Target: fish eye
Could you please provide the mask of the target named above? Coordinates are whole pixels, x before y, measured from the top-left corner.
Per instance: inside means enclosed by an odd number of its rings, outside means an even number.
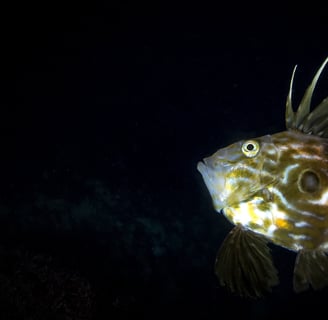
[[[249,141],[244,142],[242,146],[242,151],[246,157],[255,157],[258,153],[260,149],[259,143],[257,141],[251,140],[247,140]]]

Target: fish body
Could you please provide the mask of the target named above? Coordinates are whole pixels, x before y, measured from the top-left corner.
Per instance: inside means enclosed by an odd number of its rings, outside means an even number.
[[[297,292],[305,290],[311,285],[315,290],[328,285],[328,206],[328,98],[324,99],[317,107],[310,111],[311,98],[320,74],[327,63],[328,57],[319,69],[307,90],[296,112],[293,111],[291,97],[295,68],[293,73],[286,105],[286,131],[247,140],[242,140],[219,150],[209,157],[198,163],[197,168],[201,174],[212,198],[214,207],[218,212],[222,212],[235,226],[225,240],[218,253],[215,265],[215,270],[220,282],[232,291],[245,296],[260,296],[278,282],[277,272],[273,264],[267,241],[296,252],[297,256],[294,271],[294,288]]]

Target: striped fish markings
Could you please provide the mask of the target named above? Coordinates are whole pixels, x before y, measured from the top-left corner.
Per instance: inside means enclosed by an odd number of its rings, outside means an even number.
[[[227,287],[230,291],[242,296],[257,297],[261,296],[279,282],[269,249],[268,242],[284,247],[297,253],[294,269],[293,284],[295,292],[307,290],[310,286],[316,290],[328,286],[328,113],[328,97],[310,111],[312,95],[318,79],[328,61],[327,57],[311,81],[295,113],[292,106],[292,89],[296,66],[292,74],[286,105],[286,131],[247,140],[243,140],[221,149],[198,163],[197,167],[211,195],[215,210],[224,214],[235,226],[226,238],[218,252],[215,263],[215,272],[223,286]]]

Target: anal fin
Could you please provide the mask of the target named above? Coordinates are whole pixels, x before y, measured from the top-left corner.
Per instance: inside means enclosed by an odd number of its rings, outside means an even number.
[[[293,284],[295,292],[301,292],[306,290],[309,288],[310,284],[314,290],[320,289],[328,285],[328,258],[324,251],[320,250],[303,250],[298,252],[296,259],[294,270],[294,275]]]

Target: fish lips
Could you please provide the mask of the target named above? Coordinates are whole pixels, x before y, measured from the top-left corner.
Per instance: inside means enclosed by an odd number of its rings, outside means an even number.
[[[219,211],[225,207],[224,197],[225,181],[224,174],[225,168],[223,166],[212,168],[207,158],[197,163],[197,169],[201,174],[206,185],[212,198],[215,209]]]

